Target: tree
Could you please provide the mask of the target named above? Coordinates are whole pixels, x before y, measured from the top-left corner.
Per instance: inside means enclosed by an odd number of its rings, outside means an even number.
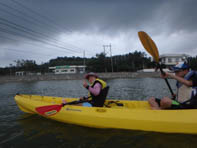
[[[105,70],[106,67],[107,69],[106,59],[105,55],[103,52],[99,54],[96,54],[96,58],[92,58],[87,61],[87,71],[102,72],[106,71]]]
[[[35,72],[37,67],[36,61],[32,60],[27,60],[21,59],[23,60],[17,60],[15,61],[17,70],[20,71],[18,70],[22,71],[26,71]]]

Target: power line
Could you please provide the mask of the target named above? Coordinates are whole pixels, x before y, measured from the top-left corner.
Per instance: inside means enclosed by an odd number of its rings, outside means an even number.
[[[22,28],[23,29],[19,28],[18,28],[9,24],[8,24],[1,22],[0,23],[2,25],[6,25],[4,26],[9,27],[18,31],[20,31],[20,32],[20,33],[12,32],[14,31],[7,30],[4,28],[0,28],[0,32],[1,31],[11,34],[10,33],[18,36],[22,32],[27,33],[29,34],[25,35],[27,34],[24,34],[20,36],[24,36],[32,40],[33,40],[49,45],[59,48],[67,50],[67,51],[76,53],[76,51],[60,46],[55,43],[51,42],[49,39],[41,40],[35,37],[34,31],[32,34],[31,30],[25,30]],[[1,17],[0,19],[1,21]]]
[[[23,44],[34,45],[32,46],[37,47],[38,46],[37,42],[29,42],[23,41]],[[0,38],[5,39],[5,38],[9,40],[16,41],[14,42],[18,42],[20,41],[12,38],[10,38],[8,37],[4,35],[5,36],[1,36],[2,34],[1,35],[0,33]],[[44,47],[44,49],[49,49],[49,50],[53,49],[54,51],[54,49],[55,48]],[[57,51],[64,53],[65,51],[57,49],[55,49]],[[0,27],[0,32],[6,33],[2,30],[1,31],[1,28]],[[24,52],[26,52],[25,50]]]
[[[2,49],[10,51],[15,51],[13,52],[28,54],[26,52],[28,51],[23,50],[12,49],[8,48],[2,48]],[[33,54],[37,56],[39,56],[41,54],[34,51],[29,51],[27,52],[32,55]],[[47,56],[51,56],[53,55],[43,54],[41,55],[45,56],[49,57]]]
[[[9,30],[5,28],[0,27],[0,31],[5,33],[7,34],[11,34],[15,36],[19,36],[23,38],[32,40],[43,44],[52,46],[56,48],[59,48],[69,50],[75,53],[79,51],[77,51],[69,48],[69,49],[56,44],[58,41],[58,43],[61,42],[55,39],[52,39],[47,35],[33,30],[18,24],[12,22],[6,19],[2,18],[1,19],[1,25],[11,28],[13,30]],[[51,24],[53,23],[49,23],[43,22],[43,20],[47,20],[46,19],[42,19],[42,21],[41,23],[40,20],[29,15],[26,14],[28,13],[19,10],[1,2],[0,1],[0,5],[9,9],[14,10],[15,13],[14,14],[6,10],[3,12],[11,15],[16,17],[14,18],[18,18],[23,20],[28,23],[36,25],[36,23],[39,23],[41,25],[45,24],[46,27],[50,26],[50,27],[54,29],[54,28],[60,30],[58,29],[60,28],[53,24],[53,27],[51,27]],[[36,16],[42,16],[42,18],[44,18],[44,15],[43,15],[34,11],[31,12],[37,15]],[[16,0],[11,0],[13,3],[13,1],[19,5],[21,4],[22,5],[21,3],[14,1]],[[32,10],[27,7],[26,6],[26,10],[28,10],[28,12]],[[16,13],[16,12],[23,16],[19,16],[15,15]],[[77,47],[77,49],[83,50],[81,49]],[[24,4],[23,7],[24,8],[25,8]],[[1,8],[0,11],[2,11]],[[42,39],[38,39],[41,38],[43,38]],[[21,17],[24,16],[26,17]],[[30,20],[28,19],[31,18]],[[16,31],[11,31],[14,30]],[[50,21],[52,22],[52,20]],[[51,31],[53,31],[52,29]],[[76,48],[75,46],[74,48]],[[44,41],[43,39],[44,38]],[[62,50],[61,51],[62,53]]]
[[[60,29],[56,26],[58,25],[58,26],[60,25],[54,22],[54,20],[52,20],[52,19],[37,12],[28,7],[21,3],[15,0],[9,0],[11,1],[23,8],[29,11],[37,16],[41,17],[41,18],[46,20],[51,24],[49,25],[53,25],[56,29]],[[64,28],[70,32],[72,32],[72,30],[66,28]],[[53,24],[55,23],[56,25]]]
[[[0,17],[0,21],[3,21],[1,22],[0,23],[1,24],[6,25],[17,30],[19,30],[25,32],[34,36],[37,35],[35,36],[45,37],[45,40],[47,40],[51,42],[53,40],[51,39],[47,39],[50,37],[42,33],[40,33],[28,28],[21,25],[19,25],[10,21],[9,21],[6,19]],[[78,52],[76,51],[74,51],[74,50],[63,47],[61,48],[63,48],[70,51],[74,52]],[[55,41],[57,41],[56,39]]]
[[[46,24],[44,21],[44,23],[48,26],[49,25],[53,25],[51,27],[55,28],[57,30],[63,31],[59,29],[61,28],[57,27],[58,26],[60,25],[56,23],[55,22],[55,21],[48,17],[43,15],[42,14],[37,12],[30,8],[15,0],[9,0],[15,3],[16,4],[29,12],[30,12],[38,17],[43,18],[41,19],[43,23],[43,20],[48,21],[46,22],[50,22]],[[67,44],[71,46],[72,46],[72,48],[83,50],[83,49],[80,48],[74,45],[66,43]],[[69,29],[65,29],[68,30],[70,32],[71,32],[73,31]],[[35,21],[38,22],[40,21]],[[60,27],[62,28],[61,25]]]
[[[32,18],[30,19],[35,20],[33,22],[36,22],[41,24],[42,25],[43,25],[44,22],[45,26],[49,26],[49,24],[42,21],[42,23],[40,21],[40,20],[28,15],[26,14],[28,13],[25,13],[19,10],[9,6],[10,5],[5,4],[1,2],[0,1],[0,5],[1,5],[12,10],[13,10],[18,13],[24,16],[25,16],[27,17],[25,18],[23,17],[22,19],[27,21],[28,22],[26,18]],[[77,51],[79,49],[82,50],[80,48],[77,47]],[[13,15],[12,13],[8,13],[8,14]],[[57,30],[57,26],[55,29]],[[14,16],[16,16],[15,14]],[[31,22],[33,21],[29,21]],[[34,24],[36,23],[32,23]],[[71,46],[73,46],[72,44]]]

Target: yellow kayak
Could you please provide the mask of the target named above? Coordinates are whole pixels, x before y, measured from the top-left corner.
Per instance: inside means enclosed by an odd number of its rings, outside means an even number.
[[[151,110],[149,105],[147,101],[136,101],[122,100],[118,101],[112,100],[107,100],[105,103],[105,107],[86,107],[73,105],[69,105],[61,106],[60,110],[54,114],[50,115],[43,115],[41,116],[55,120],[66,123],[75,124],[83,126],[98,128],[113,128],[120,129],[139,130],[160,132],[171,133],[180,133],[197,134],[197,109],[185,110]],[[51,97],[47,96],[25,95],[15,95],[15,100],[19,108],[24,112],[32,114],[40,114],[36,109],[42,107],[49,106],[57,106],[61,104],[64,98],[68,103],[79,99],[73,98]]]

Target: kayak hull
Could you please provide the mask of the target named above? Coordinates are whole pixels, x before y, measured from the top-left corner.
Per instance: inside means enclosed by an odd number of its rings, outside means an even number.
[[[114,103],[110,104],[110,107],[85,107],[73,105],[65,105],[57,114],[50,116],[43,116],[47,118],[65,123],[73,124],[90,127],[99,128],[113,128],[118,129],[139,130],[159,132],[172,133],[178,133],[197,134],[197,109],[185,110],[151,110],[149,105],[147,101],[134,101],[122,100],[118,102],[124,105],[122,106],[118,106]],[[32,114],[39,114],[35,108],[38,107],[50,105],[54,105],[61,104],[64,98],[67,102],[73,101],[78,99],[74,98],[50,97],[46,96],[26,95],[16,95],[15,100],[19,108],[24,112]]]

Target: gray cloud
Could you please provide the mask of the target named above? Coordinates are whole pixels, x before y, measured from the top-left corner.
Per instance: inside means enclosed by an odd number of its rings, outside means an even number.
[[[191,55],[197,54],[196,50],[197,44],[195,41],[197,28],[196,17],[197,11],[196,7],[197,1],[193,0],[109,0],[58,0],[31,0],[27,1],[23,0],[1,0],[0,5],[0,47],[2,51],[1,60],[5,60],[4,55],[8,54],[4,47],[19,50],[24,49],[28,51],[34,47],[34,52],[39,51],[40,56],[42,52],[41,48],[43,45],[43,56],[49,46],[57,52],[52,52],[51,48],[48,52],[54,56],[65,56],[70,54],[61,55],[64,50],[66,54],[68,48],[73,54],[73,56],[77,55],[77,52],[81,52],[85,49],[96,48],[92,56],[97,52],[98,53],[102,51],[102,45],[108,43],[114,43],[114,51],[119,50],[132,49],[142,50],[137,34],[138,31],[143,30],[150,34],[156,42],[159,47],[161,53],[175,53],[188,52],[188,49],[191,49]],[[17,57],[13,56],[9,59],[29,57],[23,55],[18,52],[19,56]],[[87,42],[91,37],[96,39],[90,43]],[[25,46],[30,42],[36,46]],[[126,39],[118,42],[117,37]],[[65,36],[64,40],[60,40],[61,36]],[[13,62],[10,60],[4,63],[10,64],[8,62]],[[46,61],[50,59],[42,58]],[[76,38],[69,39],[69,37],[74,37]],[[114,54],[118,54],[121,52],[116,52]],[[85,37],[90,36],[89,39]],[[126,46],[119,46],[124,44]],[[39,59],[34,56],[36,60]],[[117,44],[121,41],[120,45]]]

